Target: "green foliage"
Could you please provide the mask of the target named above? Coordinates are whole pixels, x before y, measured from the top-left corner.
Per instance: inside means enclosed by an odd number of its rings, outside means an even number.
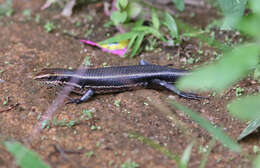
[[[212,139],[207,146],[208,146],[206,153],[204,155],[200,164],[200,167],[198,168],[205,168],[206,163],[208,159],[209,154],[211,153],[212,149],[214,146],[216,141],[214,140],[216,139]]]
[[[113,23],[117,26],[121,24],[125,23],[130,19],[135,18],[140,14],[142,10],[142,6],[139,3],[126,0],[117,0],[116,3],[117,10],[112,12],[110,18]]]
[[[181,158],[181,163],[180,161],[181,165],[180,167],[186,168],[188,166],[188,162],[189,162],[192,149],[193,145],[193,143],[192,143],[188,145],[184,151],[184,152]]]
[[[152,19],[153,27],[157,30],[159,30],[160,26],[160,23],[159,18],[155,10],[156,9],[152,9]]]
[[[220,6],[225,17],[223,23],[222,27],[223,29],[227,29],[234,28],[243,15],[245,9],[246,3],[247,5],[247,0],[218,0]]]
[[[39,156],[34,152],[28,149],[24,146],[21,144],[17,142],[4,142],[4,144],[8,151],[14,156],[16,160],[16,164],[22,168],[31,168],[35,167],[40,168],[49,168],[49,166],[45,164]]]
[[[172,0],[178,10],[183,11],[184,11],[185,7],[184,2],[184,0]]]
[[[117,10],[118,9],[125,9],[126,8],[128,4],[128,0],[117,0],[116,3]]]
[[[228,87],[243,77],[246,76],[250,69],[254,68],[258,62],[259,46],[254,43],[249,44],[245,44],[237,47],[231,51],[224,54],[223,58],[214,64],[204,66],[197,70],[193,72],[193,75],[183,78],[179,81],[178,86],[182,88],[198,89],[205,90],[210,90],[208,89],[219,91],[219,92]]]
[[[244,129],[237,139],[238,140],[240,140],[247,136],[253,132],[257,130],[257,129],[260,125],[260,118],[256,119],[255,119],[249,122],[248,126]]]
[[[253,164],[253,168],[260,168],[260,155],[258,155],[254,160]]]
[[[235,142],[227,135],[222,131],[222,129],[213,125],[207,120],[201,117],[195,112],[191,110],[186,107],[179,104],[175,102],[171,101],[171,105],[177,109],[180,110],[186,114],[192,119],[196,122],[202,127],[210,133],[210,135],[216,139],[225,146],[229,148],[230,150],[238,152],[241,150],[239,145]]]
[[[99,43],[102,44],[106,44],[118,42],[126,40],[130,40],[127,49],[127,54],[131,48],[132,49],[130,56],[131,58],[141,51],[141,45],[146,36],[152,35],[154,39],[155,38],[165,42],[167,41],[164,36],[165,35],[160,32],[160,28],[161,22],[160,24],[160,19],[155,10],[156,9],[152,9],[152,26],[144,26],[143,23],[144,21],[141,19],[137,20],[133,26],[132,27],[130,31],[125,33],[119,34],[115,36],[101,42]],[[171,35],[173,39],[175,39],[179,40],[179,36],[177,26],[175,21],[172,16],[168,13],[166,12],[164,15],[163,25],[167,28],[169,29],[170,35]],[[121,23],[119,19],[117,23]]]
[[[5,0],[5,3],[1,4],[0,7],[0,16],[4,15],[5,16],[11,16],[13,13],[14,12],[12,6],[12,0]]]
[[[260,1],[258,0],[253,0],[249,1],[250,3],[250,7],[253,11],[255,13],[258,15],[260,15]]]
[[[238,20],[237,28],[243,32],[253,37],[250,44],[244,44],[237,46],[232,50],[224,53],[222,58],[216,63],[204,66],[194,72],[192,76],[181,79],[177,86],[184,88],[201,89],[206,91],[210,89],[215,90],[220,92],[231,85],[249,74],[254,69],[254,78],[258,80],[259,74],[259,54],[260,48],[259,43],[260,37],[260,33],[257,28],[259,27],[260,11],[259,7],[260,3],[258,0],[250,0],[250,6],[255,13],[248,16],[243,17],[239,22]],[[250,96],[242,98],[238,98],[230,103],[228,106],[228,110],[234,115],[239,118],[243,120],[252,120],[239,137],[240,139],[246,136],[255,130],[256,130],[259,125],[260,111],[259,112],[260,107],[259,105],[260,95]],[[241,12],[243,7],[241,6],[245,5],[245,1],[241,1],[234,2],[229,1],[226,5],[223,10],[228,11],[228,8],[232,8],[229,11],[236,10]],[[237,8],[232,7],[232,3],[236,4],[240,2]],[[240,89],[236,89],[237,95],[241,95]],[[255,5],[259,5],[256,8]]]
[[[173,17],[167,12],[165,12],[164,15],[164,20],[163,24],[169,29],[171,37],[174,38],[175,38],[179,39],[179,35],[177,26],[175,21]]]
[[[117,25],[124,23],[127,19],[127,12],[123,11],[122,12],[118,11],[114,11],[114,13],[113,11],[110,17],[114,24]]]
[[[55,31],[53,30],[57,27],[54,25],[55,24],[49,21],[44,25],[44,27],[46,32],[49,33],[53,31]]]
[[[260,104],[259,102],[260,98],[260,94],[259,94],[255,96],[249,96],[242,98],[236,99],[234,100],[227,106],[229,111],[231,112],[231,114],[243,120],[255,120],[256,118],[260,118]]]
[[[259,30],[260,25],[259,18],[260,17],[255,16],[247,16],[249,17],[245,17],[238,23],[237,27],[239,30],[247,35],[250,35],[251,37],[256,39],[259,38],[260,35]]]
[[[117,35],[99,43],[104,44],[106,44],[118,42],[126,40],[129,40],[128,50],[131,48],[133,48],[131,53],[130,56],[131,58],[135,56],[138,52],[140,49],[142,43],[145,36],[150,35],[150,34],[162,40],[164,40],[164,39],[161,33],[156,29],[152,27],[146,26],[142,26],[136,25],[138,26],[134,26],[130,32],[125,33]]]
[[[138,168],[139,166],[136,162],[129,160],[125,162],[119,167],[124,168]]]

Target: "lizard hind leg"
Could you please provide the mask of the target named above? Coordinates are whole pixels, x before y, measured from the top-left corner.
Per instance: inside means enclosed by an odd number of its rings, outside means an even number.
[[[184,98],[191,99],[199,100],[203,98],[207,98],[205,97],[203,97],[193,93],[189,93],[181,91],[178,89],[173,85],[169,83],[168,83],[165,81],[157,79],[153,79],[155,80],[152,80],[152,82],[154,85],[158,85],[167,89],[175,93],[179,96]]]

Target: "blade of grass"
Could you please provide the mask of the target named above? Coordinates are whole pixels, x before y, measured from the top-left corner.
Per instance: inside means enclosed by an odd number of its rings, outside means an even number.
[[[239,145],[234,141],[227,135],[222,131],[222,129],[213,125],[207,120],[199,116],[198,114],[184,106],[173,101],[169,101],[172,106],[188,115],[191,119],[198,123],[199,125],[210,133],[210,135],[216,139],[225,146],[229,148],[229,149],[233,151],[238,152],[241,150]]]
[[[157,30],[159,30],[160,26],[160,21],[155,9],[153,7],[152,12],[152,19],[153,27]]]
[[[181,158],[181,168],[187,168],[188,163],[190,159],[191,151],[192,151],[193,143],[192,143],[188,145],[183,153],[182,157]]]
[[[144,38],[145,34],[141,33],[138,34],[140,35],[138,35],[136,40],[135,41],[133,45],[133,47],[132,51],[130,55],[130,58],[133,58],[136,54],[140,48],[141,45]]]
[[[124,57],[127,57],[127,54],[128,52],[132,47],[138,35],[137,32],[131,39],[128,45],[127,51],[124,55]]]
[[[212,149],[215,144],[216,140],[215,142],[215,139],[212,139],[209,143],[207,151],[203,157],[203,159],[202,160],[199,168],[205,168],[206,163],[208,159],[209,154],[210,154]]]
[[[39,156],[34,152],[26,148],[26,147],[21,144],[17,142],[10,142],[6,141],[8,142],[4,142],[4,144],[8,151],[14,156],[16,160],[16,164],[20,166],[22,168],[51,168],[46,164],[45,164]]]
[[[160,32],[154,28],[146,26],[137,26],[139,27],[134,27],[132,30],[132,31],[141,32],[148,34],[150,34],[150,33],[154,35],[156,37],[160,39],[162,38],[162,36]]]
[[[246,128],[244,129],[237,139],[238,141],[242,139],[258,129],[258,128],[260,125],[260,118],[257,118],[257,119],[250,121]]]

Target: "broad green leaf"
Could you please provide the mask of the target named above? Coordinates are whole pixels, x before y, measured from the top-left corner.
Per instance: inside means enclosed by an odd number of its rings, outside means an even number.
[[[137,37],[136,41],[134,42],[132,51],[130,57],[133,58],[136,54],[140,48],[141,45],[145,35],[146,34],[140,33]]]
[[[157,30],[159,30],[160,26],[160,23],[159,18],[154,8],[152,10],[152,19],[153,27]]]
[[[252,120],[260,118],[260,94],[259,94],[255,96],[249,96],[241,98],[236,99],[231,102],[227,107],[231,114],[243,120]]]
[[[184,0],[173,0],[173,2],[178,10],[180,11],[184,11],[185,7],[184,2]]]
[[[192,151],[193,143],[192,143],[188,145],[185,150],[181,158],[181,163],[182,167],[186,168],[190,159],[191,151]]]
[[[250,3],[250,7],[255,13],[260,14],[260,1],[258,0],[251,0],[249,1]]]
[[[128,0],[117,0],[116,2],[116,6],[118,10],[119,9],[122,10],[126,8],[128,4]]]
[[[163,22],[165,26],[169,29],[171,37],[173,38],[177,38],[179,37],[178,30],[176,23],[173,17],[167,12],[165,12],[164,15],[164,22]]]
[[[99,44],[106,44],[118,42],[131,39],[132,37],[136,35],[136,32],[126,32],[128,33],[119,34],[107,39],[103,41],[99,42]]]
[[[126,12],[127,10],[128,18],[134,19],[138,16],[139,16],[142,11],[142,7],[139,3],[131,1],[130,1],[128,6],[127,7]]]
[[[247,1],[248,0],[218,0],[219,3],[222,11],[225,17],[224,20],[222,27],[224,29],[229,29],[234,28],[234,27],[241,18],[243,16],[245,8]]]
[[[253,164],[253,168],[260,168],[260,155],[258,155],[254,160]]]
[[[250,121],[246,128],[244,129],[237,139],[238,140],[240,140],[247,136],[253,132],[257,130],[257,129],[260,125],[260,118]]]
[[[125,22],[127,18],[127,12],[125,11],[119,12],[121,11],[114,11],[112,12],[110,18],[111,16],[111,19],[115,25],[118,25]]]
[[[49,168],[49,166],[43,162],[41,158],[34,152],[28,149],[21,144],[17,142],[4,142],[4,144],[8,151],[14,156],[16,160],[16,164],[20,166],[22,168]]]
[[[200,89],[205,91],[210,90],[215,90],[219,92],[228,87],[243,77],[248,73],[250,69],[257,65],[258,61],[259,47],[257,44],[245,44],[238,47],[228,53],[224,54],[223,58],[216,63],[204,66],[193,72],[192,71],[192,75],[183,77],[178,81],[177,86],[181,88],[196,89]]]
[[[241,31],[244,33],[245,33],[252,36],[252,37],[257,38],[260,36],[260,32],[259,30],[260,26],[259,17],[253,16],[248,16],[250,17],[245,17],[239,22],[238,23],[236,27]]]
[[[182,105],[172,101],[170,102],[172,106],[188,115],[191,119],[198,123],[201,127],[208,131],[211,136],[216,139],[225,146],[229,148],[230,150],[238,152],[241,150],[239,145],[234,141],[227,135],[222,131],[222,129],[214,125],[213,125],[207,120],[201,117],[195,112]]]

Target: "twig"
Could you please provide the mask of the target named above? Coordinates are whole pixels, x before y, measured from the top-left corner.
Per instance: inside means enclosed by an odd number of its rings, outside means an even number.
[[[14,109],[20,105],[21,104],[17,103],[13,105],[10,105],[7,109],[3,110],[0,111],[0,113],[2,113],[10,111],[13,109]]]

